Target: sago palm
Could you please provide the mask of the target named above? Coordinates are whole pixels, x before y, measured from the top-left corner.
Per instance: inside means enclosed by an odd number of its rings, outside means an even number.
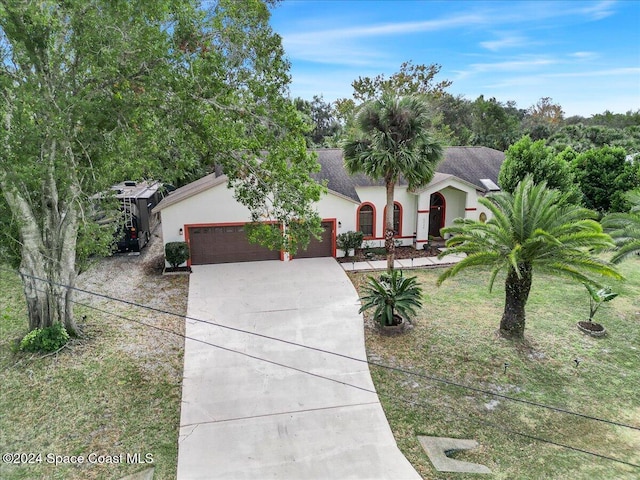
[[[627,213],[614,213],[607,216],[603,219],[602,224],[606,231],[610,234],[618,248],[611,260],[614,264],[620,262],[634,253],[640,253],[640,189],[626,194],[627,198],[632,205],[631,210]]]
[[[390,326],[395,324],[396,313],[405,320],[416,314],[417,310],[422,307],[422,292],[416,277],[404,277],[402,270],[395,270],[381,275],[379,279],[370,276],[367,285],[364,289],[364,295],[359,299],[363,302],[359,312],[374,308],[373,318],[383,326]]]
[[[613,244],[610,236],[604,233],[600,224],[595,219],[595,212],[566,203],[562,194],[556,190],[548,189],[545,183],[535,185],[530,177],[526,177],[516,188],[513,194],[499,192],[480,199],[480,203],[490,210],[494,217],[485,223],[459,219],[450,227],[444,229],[442,233],[454,235],[447,241],[447,254],[466,253],[466,258],[444,272],[438,279],[438,284],[467,268],[477,266],[488,266],[492,269],[489,280],[490,291],[499,272],[506,272],[505,289],[505,304],[499,330],[504,337],[523,338],[525,326],[525,308],[531,288],[534,269],[557,275],[566,276],[586,284],[599,285],[598,276],[605,275],[615,278],[622,278],[610,263],[593,253],[601,249],[610,248]]]
[[[363,173],[375,180],[384,180],[386,189],[385,245],[387,253],[387,267],[390,272],[393,268],[395,251],[393,222],[394,202],[394,188],[401,176],[406,180],[409,188],[418,188],[429,183],[433,177],[436,167],[442,156],[442,147],[428,134],[429,118],[427,104],[417,97],[409,97],[399,98],[386,93],[381,98],[364,104],[356,117],[357,137],[350,139],[343,143],[345,166],[349,173]]]

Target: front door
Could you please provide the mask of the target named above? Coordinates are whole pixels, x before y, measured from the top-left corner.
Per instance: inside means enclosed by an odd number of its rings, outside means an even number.
[[[429,221],[429,237],[440,237],[440,229],[444,227],[445,213],[445,200],[442,194],[438,192],[432,194],[430,198]]]

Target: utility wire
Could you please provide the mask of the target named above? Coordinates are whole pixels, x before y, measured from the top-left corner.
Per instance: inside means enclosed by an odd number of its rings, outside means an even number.
[[[225,351],[238,354],[251,359],[267,363],[304,374],[308,375],[376,395],[377,396],[381,395],[390,400],[399,401],[425,409],[432,406],[421,402],[414,401],[380,392],[322,375],[307,371],[302,369],[254,355],[229,348],[207,341],[188,336],[165,328],[150,324],[86,304],[77,301],[73,301],[74,303],[121,319],[175,335],[184,339],[194,341]],[[580,448],[513,430],[492,422],[470,417],[464,418],[456,414],[456,418],[482,424],[498,430],[540,442],[549,444],[563,448],[640,469],[640,465]],[[453,407],[447,406],[450,410],[454,411]]]
[[[194,341],[225,351],[242,355],[249,358],[278,366],[346,386],[377,395],[381,395],[391,400],[400,401],[417,407],[426,408],[431,406],[423,403],[409,400],[384,393],[379,393],[373,390],[346,382],[310,372],[288,365],[236,350],[182,334],[177,332],[123,316],[97,307],[72,300],[76,304],[128,321]],[[633,467],[640,469],[640,465],[568,445],[503,427],[492,422],[470,417],[464,418],[456,416],[458,418],[489,426],[489,427],[527,438],[607,460]],[[126,301],[122,301],[140,308],[149,309],[173,316],[183,316],[168,311],[164,311]],[[381,365],[381,367],[399,371],[395,368]],[[113,298],[109,299],[116,301],[122,300]],[[446,406],[452,411],[452,407]],[[96,294],[103,297],[104,295]],[[333,352],[325,352],[330,354]]]
[[[640,431],[640,427],[624,423],[601,418],[569,410],[564,408],[548,405],[530,400],[517,398],[472,386],[422,373],[374,362],[367,359],[362,359],[316,347],[306,345],[291,341],[214,322],[184,315],[159,308],[153,307],[95,292],[54,282],[27,274],[22,274],[26,277],[79,292],[136,307],[152,311],[218,327],[232,331],[286,344],[342,358],[417,377],[436,382],[511,401],[591,420],[624,428]]]

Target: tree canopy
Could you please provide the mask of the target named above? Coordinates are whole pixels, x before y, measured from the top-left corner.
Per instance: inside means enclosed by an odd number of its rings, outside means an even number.
[[[443,93],[453,82],[446,80],[436,82],[435,78],[441,70],[441,64],[414,64],[411,60],[401,63],[399,71],[387,77],[383,73],[374,77],[360,77],[351,83],[354,90],[354,99],[359,102],[365,102],[375,99],[379,99],[384,94],[392,94],[400,97],[420,95],[432,95],[437,96]]]
[[[625,197],[626,192],[640,187],[640,163],[637,158],[628,154],[623,148],[606,146],[598,149],[592,149],[576,155],[571,164],[575,178],[584,196],[584,203],[586,207],[603,213],[612,212],[624,212],[628,210],[629,205]]]
[[[529,136],[525,136],[508,148],[505,154],[505,158],[499,173],[498,183],[503,190],[508,192],[513,193],[521,181],[530,176],[535,183],[545,182],[548,187],[570,194],[569,200],[577,204],[580,200],[580,194],[576,187],[571,169],[568,163],[561,158],[554,155],[552,150],[546,146],[544,140],[533,141]]]
[[[155,178],[180,184],[197,178],[217,165],[226,173],[239,201],[248,206],[255,221],[268,219],[292,225],[286,237],[261,224],[253,236],[273,248],[297,249],[319,230],[319,219],[311,207],[323,189],[309,177],[317,167],[314,157],[307,154],[304,138],[305,124],[286,95],[289,74],[280,39],[270,28],[268,5],[259,0],[241,2],[218,0],[204,11],[195,0],[142,0],[134,2],[91,0],[16,2],[1,0],[0,5],[0,113],[2,117],[0,169],[0,207],[3,235],[0,239],[0,256],[21,269],[31,328],[61,323],[74,333],[72,290],[78,270],[78,261],[107,244],[110,231],[102,235],[90,218],[90,197],[118,180]]]

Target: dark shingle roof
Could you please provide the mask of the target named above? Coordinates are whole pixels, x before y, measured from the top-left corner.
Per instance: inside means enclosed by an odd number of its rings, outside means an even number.
[[[485,191],[486,189],[479,179],[489,179],[497,183],[498,174],[504,158],[504,153],[487,147],[445,147],[444,152],[444,157],[436,170],[440,173],[452,175],[476,186],[478,190]],[[359,198],[356,192],[356,187],[375,186],[384,186],[384,181],[373,181],[363,174],[348,175],[344,167],[343,154],[342,149],[321,149],[315,150],[322,170],[312,176],[318,181],[326,181],[329,189],[360,202]],[[406,185],[405,181],[401,179],[399,184]]]
[[[436,183],[442,181],[451,175],[476,186],[479,191],[487,191],[480,179],[489,179],[496,184],[499,171],[504,159],[504,153],[487,147],[445,147],[444,156],[431,183]],[[320,172],[312,175],[316,181],[326,181],[328,189],[360,203],[355,187],[384,186],[384,181],[373,181],[363,174],[348,175],[344,167],[343,154],[342,149],[320,149],[316,151],[321,168]],[[221,170],[217,167],[215,172],[180,188],[164,199],[153,209],[154,214],[167,207],[227,181],[226,176],[221,176]],[[400,179],[400,185],[406,185],[405,179]]]
[[[437,169],[438,172],[450,174],[477,186],[479,190],[485,191],[486,189],[479,179],[489,179],[496,184],[498,183],[498,176],[500,169],[505,157],[504,152],[486,147],[447,147],[444,151],[445,153],[444,158]]]

